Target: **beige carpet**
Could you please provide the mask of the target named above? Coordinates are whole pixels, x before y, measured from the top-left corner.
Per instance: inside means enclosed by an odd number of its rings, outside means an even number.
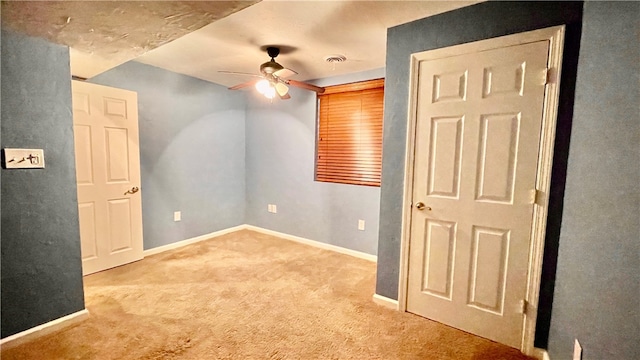
[[[389,310],[372,302],[375,280],[375,263],[249,231],[241,231],[146,258],[138,262],[85,277],[85,296],[90,318],[80,324],[1,352],[2,360],[19,359],[490,359],[528,359],[518,351],[411,314]]]

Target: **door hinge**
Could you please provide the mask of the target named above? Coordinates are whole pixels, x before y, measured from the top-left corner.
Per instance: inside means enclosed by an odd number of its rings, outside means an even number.
[[[521,299],[519,305],[519,312],[522,314],[526,314],[528,310],[528,304],[527,300],[523,299]]]
[[[545,85],[549,84],[553,84],[557,83],[557,69],[555,68],[547,68],[545,72]]]
[[[529,203],[533,205],[535,204],[542,205],[543,205],[545,201],[543,192],[537,189],[531,189],[529,193]]]

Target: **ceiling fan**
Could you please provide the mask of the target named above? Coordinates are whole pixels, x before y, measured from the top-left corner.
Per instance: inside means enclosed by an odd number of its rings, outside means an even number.
[[[290,99],[289,90],[289,86],[292,86],[321,93],[325,91],[324,87],[319,87],[311,84],[287,78],[297,74],[295,71],[284,67],[275,61],[281,50],[277,47],[270,46],[266,48],[268,54],[271,58],[271,60],[260,65],[260,75],[248,73],[225,71],[218,72],[223,73],[254,76],[259,78],[230,87],[229,90],[235,90],[251,86],[255,86],[259,92],[269,99],[273,99],[276,95],[283,100]]]

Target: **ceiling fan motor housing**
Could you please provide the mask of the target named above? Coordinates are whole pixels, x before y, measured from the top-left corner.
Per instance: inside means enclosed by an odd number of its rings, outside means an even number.
[[[276,62],[272,60],[262,64],[260,67],[260,72],[266,75],[267,74],[271,74],[279,70],[283,69],[283,66]]]

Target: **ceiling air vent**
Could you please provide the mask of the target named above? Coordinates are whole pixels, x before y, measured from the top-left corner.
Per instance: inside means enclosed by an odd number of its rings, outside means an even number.
[[[324,57],[324,60],[329,63],[334,63],[343,62],[347,60],[345,56],[343,55],[337,54],[333,54]]]

